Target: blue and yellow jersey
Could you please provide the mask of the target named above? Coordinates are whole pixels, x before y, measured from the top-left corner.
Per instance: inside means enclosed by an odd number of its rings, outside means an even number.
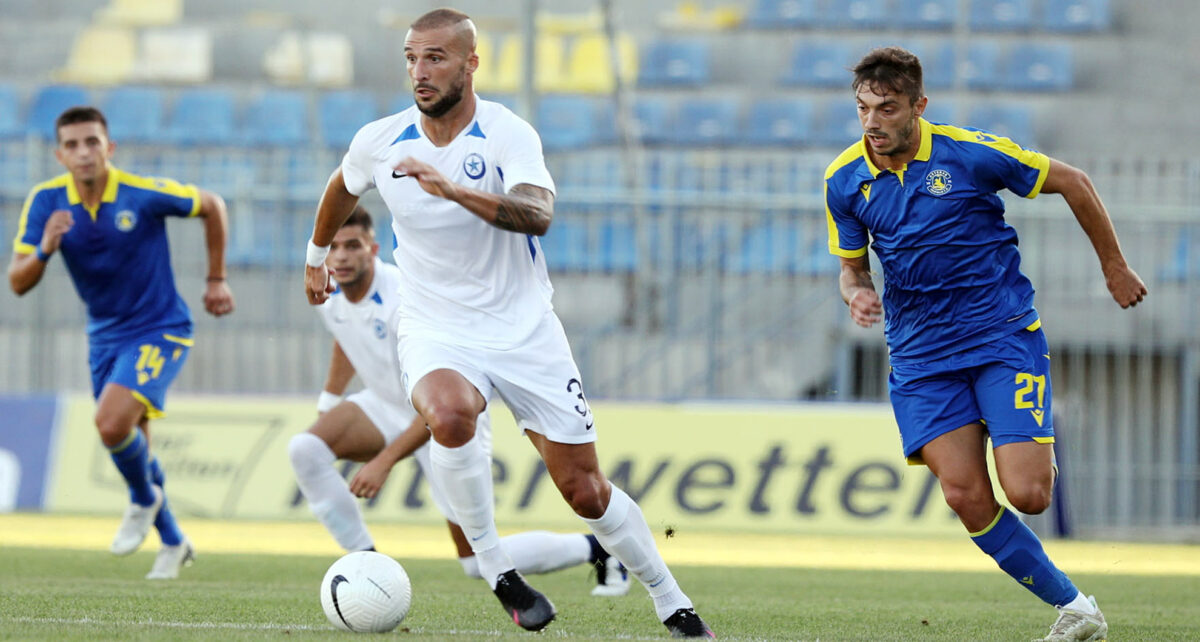
[[[1030,199],[1039,193],[1049,169],[1049,158],[989,132],[921,121],[919,149],[914,159],[898,172],[874,167],[863,140],[845,150],[825,171],[825,195],[830,253],[847,258],[864,256],[869,242],[881,264],[884,280],[885,333],[893,361],[928,359],[983,344],[1036,321],[1033,286],[1020,270],[1016,231],[1005,222],[1003,202],[996,193],[1005,188]]]
[[[93,344],[127,340],[153,329],[186,327],[189,333],[192,321],[189,309],[176,290],[170,258],[165,216],[189,217],[200,212],[199,190],[194,185],[183,185],[171,180],[138,176],[110,167],[106,187],[95,211],[84,206],[70,173],[34,186],[24,204],[13,248],[17,254],[34,254],[40,243],[46,221],[55,210],[70,210],[75,225],[62,237],[60,252],[77,291],[86,306],[89,320],[87,330]]]

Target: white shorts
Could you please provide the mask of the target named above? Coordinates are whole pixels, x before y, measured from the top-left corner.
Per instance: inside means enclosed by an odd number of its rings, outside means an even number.
[[[400,405],[386,401],[368,389],[364,389],[347,397],[346,401],[353,403],[359,407],[380,432],[384,438],[386,444],[390,444],[411,425],[417,414],[410,404]],[[428,442],[412,453],[430,490],[430,494],[433,502],[446,519],[457,524],[458,522],[445,495],[429,473],[430,469],[429,443]],[[491,452],[491,433],[490,416],[486,410],[477,418],[476,429],[476,438],[481,440],[481,445],[490,456]]]
[[[549,312],[527,342],[517,347],[505,350],[451,344],[443,340],[412,334],[400,337],[398,348],[403,384],[410,398],[417,383],[427,374],[438,369],[454,370],[466,378],[487,401],[491,399],[493,391],[499,394],[511,411],[519,428],[539,433],[553,442],[575,444],[594,442],[596,438],[592,412],[584,394],[580,374],[558,316]]]

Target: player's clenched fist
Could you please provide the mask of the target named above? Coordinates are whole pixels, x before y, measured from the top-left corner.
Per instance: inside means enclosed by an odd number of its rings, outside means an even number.
[[[327,300],[329,296],[336,288],[331,277],[331,271],[325,264],[316,267],[305,265],[305,288],[308,301],[311,305],[318,305]]]
[[[59,248],[61,241],[63,235],[73,227],[73,218],[70,210],[56,210],[48,218],[44,228],[43,236],[41,242],[41,249],[46,255],[54,253]]]

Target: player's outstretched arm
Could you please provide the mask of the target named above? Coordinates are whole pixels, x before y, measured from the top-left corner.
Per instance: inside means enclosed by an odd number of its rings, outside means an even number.
[[[841,268],[839,279],[839,287],[843,300],[847,303],[852,321],[863,327],[870,327],[882,319],[882,305],[872,281],[868,257],[865,253],[864,256],[851,258],[839,257]]]
[[[208,265],[205,293],[203,299],[206,311],[215,316],[220,316],[234,312],[235,306],[234,298],[226,279],[225,253],[228,237],[228,218],[226,204],[221,196],[206,190],[200,190],[200,209],[197,215],[203,219]]]
[[[507,194],[496,194],[467,187],[449,180],[431,165],[410,157],[400,162],[394,169],[415,179],[426,192],[457,203],[489,223],[501,229],[518,233],[542,236],[548,231],[554,212],[554,195],[550,190],[529,184],[518,184],[511,188]]]
[[[1149,293],[1142,280],[1127,264],[1109,215],[1090,179],[1085,172],[1052,158],[1041,192],[1061,194],[1090,240],[1099,259],[1108,289],[1116,302],[1123,308],[1134,306]]]
[[[335,289],[329,269],[325,264],[329,246],[337,232],[349,217],[357,204],[359,197],[351,193],[346,186],[340,166],[332,174],[319,202],[312,236],[309,242],[306,259],[305,280],[306,295],[310,304],[317,305],[324,302]]]
[[[423,419],[419,414],[404,432],[361,468],[350,482],[350,489],[357,497],[374,498],[382,487],[395,464],[409,456],[430,439],[430,433]]]
[[[29,291],[40,282],[49,259],[59,248],[62,237],[73,225],[73,218],[69,210],[57,210],[49,216],[42,231],[42,237],[34,253],[24,253],[14,252],[8,270],[11,289],[19,296]]]

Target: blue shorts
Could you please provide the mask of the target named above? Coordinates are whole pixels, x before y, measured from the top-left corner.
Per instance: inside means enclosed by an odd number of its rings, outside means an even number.
[[[920,449],[936,437],[972,423],[984,424],[994,447],[1013,442],[1030,441],[1054,443],[1049,349],[1039,322],[992,343],[928,361],[894,365],[889,378],[890,397],[900,431],[904,454],[913,463],[923,463],[919,456]]]
[[[107,383],[115,383],[130,389],[135,397],[147,407],[147,417],[151,419],[162,417],[167,389],[178,374],[193,344],[191,337],[172,334],[170,331],[156,330],[126,342],[91,345],[89,357],[94,398],[99,398]]]

